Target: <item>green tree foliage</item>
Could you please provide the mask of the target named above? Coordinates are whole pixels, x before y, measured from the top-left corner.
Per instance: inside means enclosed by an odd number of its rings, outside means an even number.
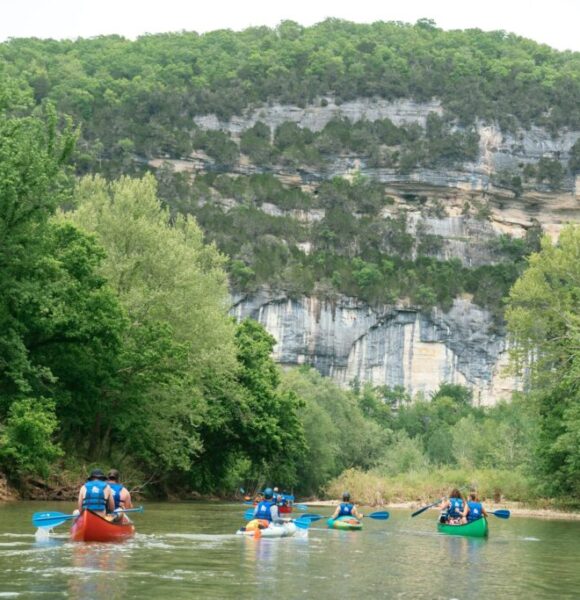
[[[16,480],[24,475],[40,473],[46,477],[54,460],[61,455],[61,450],[54,442],[54,435],[58,424],[56,416],[54,403],[42,398],[22,398],[13,402],[8,412],[8,417],[5,424],[0,423],[0,464],[11,479]]]
[[[547,237],[543,239],[541,251],[529,258],[529,266],[511,289],[506,316],[510,333],[514,339],[513,357],[516,367],[528,369],[533,387],[532,399],[539,418],[539,431],[536,449],[537,461],[536,465],[550,493],[577,494],[580,489],[579,446],[575,443],[578,435],[578,407],[580,403],[578,391],[578,343],[580,332],[579,312],[580,284],[580,229],[569,225],[561,234],[556,246]]]
[[[389,437],[389,432],[381,427],[377,422],[365,416],[355,395],[351,392],[340,388],[332,380],[321,376],[316,370],[305,367],[285,372],[283,378],[283,389],[292,390],[305,402],[299,414],[305,433],[307,452],[297,466],[301,475],[300,484],[306,492],[315,493],[331,478],[352,467],[370,468],[376,464]]]
[[[113,382],[106,382],[93,392],[91,404],[84,408],[83,414],[88,421],[93,414],[92,437],[88,455],[102,455],[114,449],[125,451],[135,447],[142,464],[149,468],[187,470],[202,448],[202,441],[197,430],[204,413],[203,381],[208,372],[223,378],[236,368],[233,324],[227,318],[228,296],[222,256],[211,246],[204,246],[202,233],[193,220],[180,217],[172,222],[168,211],[162,208],[156,196],[156,183],[150,175],[140,180],[123,179],[110,184],[98,177],[80,180],[75,194],[76,211],[61,214],[62,220],[71,221],[95,235],[107,253],[100,272],[109,282],[127,313],[130,323],[123,336],[123,349]]]
[[[419,102],[439,98],[448,114],[456,121],[470,126],[476,119],[499,122],[503,128],[544,124],[555,132],[565,127],[576,130],[580,124],[577,52],[561,52],[505,32],[446,31],[419,21],[415,26],[397,22],[362,24],[330,19],[309,28],[283,21],[277,28],[254,27],[240,32],[221,30],[199,35],[194,32],[142,36],[133,42],[115,35],[72,41],[17,39],[0,44],[0,68],[4,80],[12,76],[29,89],[37,105],[50,98],[59,110],[83,124],[79,156],[83,156],[84,167],[119,173],[117,164],[129,154],[187,156],[193,148],[203,148],[221,164],[232,164],[237,150],[219,132],[199,136],[192,131],[192,117],[213,113],[223,120],[242,113],[245,108],[268,102],[305,106],[331,97],[339,102],[360,98],[411,98]],[[473,152],[474,139],[470,132],[461,140],[453,130],[443,136],[436,122],[431,124],[428,144],[441,160],[451,160],[457,152]],[[295,135],[278,136],[283,161],[316,160],[318,149],[306,139],[298,140]],[[322,153],[346,143],[339,123],[334,123],[319,141]],[[403,172],[424,158],[421,148],[411,143],[400,159]],[[367,146],[370,139],[366,124],[350,136],[353,147]],[[373,133],[375,157],[379,146],[393,143],[385,126]]]

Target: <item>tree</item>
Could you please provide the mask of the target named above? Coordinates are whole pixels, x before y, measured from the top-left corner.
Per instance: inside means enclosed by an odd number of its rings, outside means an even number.
[[[579,431],[578,422],[580,399],[580,290],[580,228],[570,226],[562,231],[557,245],[553,245],[547,236],[543,238],[541,251],[529,257],[529,266],[512,288],[506,313],[509,331],[513,341],[512,358],[516,369],[528,372],[531,386],[530,398],[534,401],[539,421],[538,443],[536,447],[536,467],[544,481],[549,492],[561,494],[577,494],[580,490],[580,447],[575,442]]]
[[[63,222],[71,221],[96,236],[107,254],[99,271],[109,282],[128,315],[129,325],[123,333],[122,349],[111,377],[93,390],[91,405],[86,407],[83,414],[92,415],[91,440],[87,451],[89,456],[106,456],[131,450],[138,465],[163,477],[172,470],[187,471],[204,447],[199,431],[206,412],[204,393],[208,380],[226,378],[237,369],[234,339],[234,326],[227,314],[229,298],[223,258],[214,247],[204,245],[201,231],[192,219],[180,217],[172,221],[168,211],[162,208],[156,196],[156,186],[152,175],[139,180],[124,178],[111,184],[99,177],[82,179],[75,190],[76,210],[59,215]]]

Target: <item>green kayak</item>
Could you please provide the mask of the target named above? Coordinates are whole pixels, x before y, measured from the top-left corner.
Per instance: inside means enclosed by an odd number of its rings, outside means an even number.
[[[452,525],[438,522],[437,525],[438,532],[446,534],[476,537],[486,537],[488,534],[488,526],[487,519],[483,518],[461,525]]]
[[[361,530],[363,526],[361,521],[351,516],[342,516],[335,519],[328,519],[327,524],[329,528],[344,530]]]

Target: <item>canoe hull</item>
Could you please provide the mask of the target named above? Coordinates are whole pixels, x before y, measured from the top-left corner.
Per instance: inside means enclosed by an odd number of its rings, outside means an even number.
[[[120,523],[113,523],[93,512],[89,510],[85,510],[73,523],[71,530],[71,541],[98,542],[119,542],[133,537],[135,530],[134,526],[125,516]]]
[[[291,537],[295,535],[299,528],[295,524],[290,522],[283,525],[271,525],[264,529],[260,529],[260,537],[267,538],[274,538]],[[242,528],[235,533],[238,535],[243,535],[249,537],[254,537],[256,529],[248,529]]]
[[[472,537],[478,537],[483,538],[488,536],[488,524],[486,518],[481,518],[475,521],[461,525],[450,525],[437,522],[437,528],[439,533]]]
[[[335,519],[328,519],[327,524],[329,528],[344,530],[354,531],[361,530],[363,526],[361,521],[353,517],[349,516],[342,516]]]

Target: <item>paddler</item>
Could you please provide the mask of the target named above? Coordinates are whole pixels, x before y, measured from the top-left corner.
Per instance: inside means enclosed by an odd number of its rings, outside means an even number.
[[[473,491],[469,493],[469,498],[467,504],[467,522],[472,522],[477,520],[483,517],[487,517],[487,513],[479,499],[476,492]]]
[[[108,513],[112,513],[115,508],[115,504],[112,490],[106,481],[106,477],[102,470],[97,468],[92,470],[86,483],[80,488],[78,498],[78,512],[85,510],[90,510],[101,516],[106,517]]]
[[[353,516],[360,520],[364,517],[358,510],[355,504],[350,502],[350,492],[344,492],[342,496],[342,501],[337,507],[334,513],[331,517],[333,520],[343,516]]]
[[[248,523],[244,529],[246,530],[259,529],[266,529],[271,523],[278,524],[282,524],[286,522],[286,520],[280,517],[278,512],[278,508],[273,499],[273,490],[270,488],[266,488],[263,493],[264,499],[259,502],[256,506],[253,513],[254,519]]]
[[[107,482],[113,493],[113,497],[115,505],[115,510],[120,509],[127,509],[132,508],[132,504],[130,492],[127,489],[123,484],[119,482],[119,471],[115,469],[110,469],[107,475]]]

